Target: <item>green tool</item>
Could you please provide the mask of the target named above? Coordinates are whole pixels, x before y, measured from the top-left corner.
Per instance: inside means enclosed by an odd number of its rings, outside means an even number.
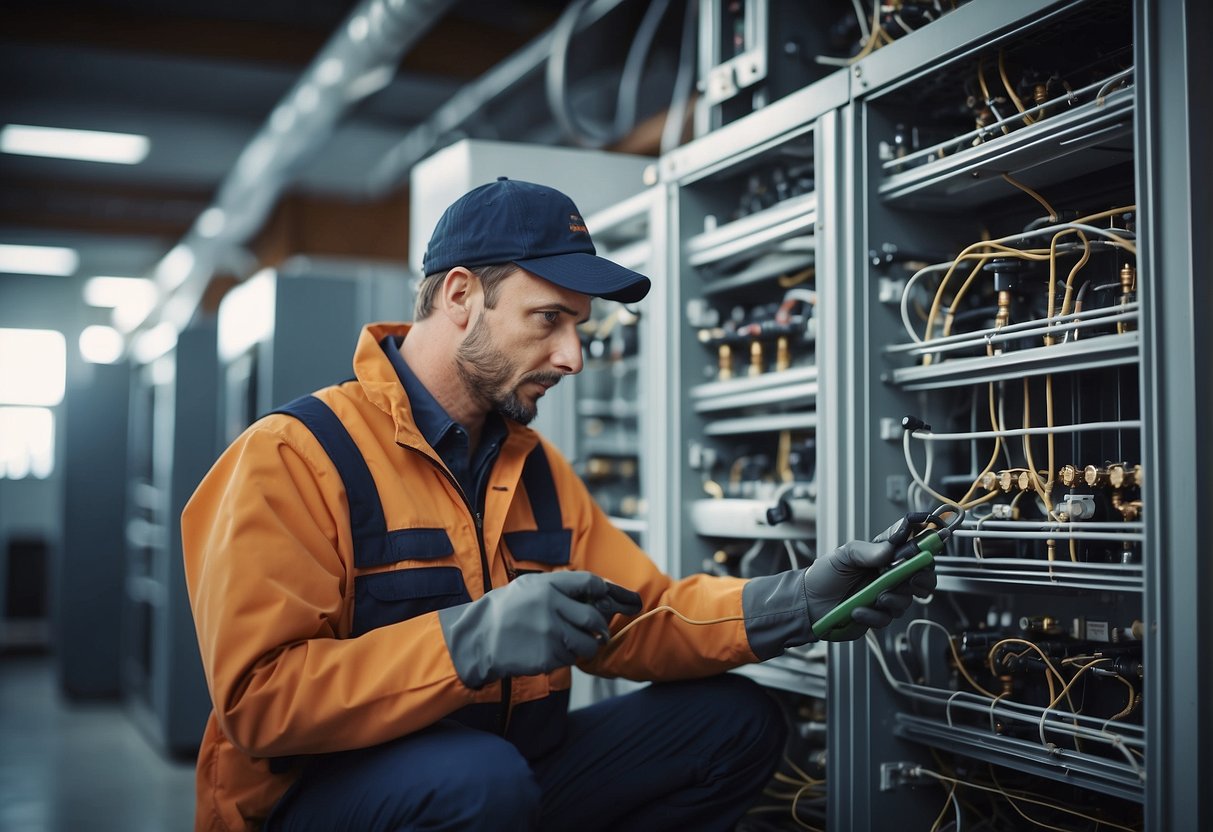
[[[941,507],[927,517],[936,520],[939,513],[952,512],[956,515],[943,529],[924,529],[903,545],[895,555],[893,565],[868,584],[835,607],[812,626],[813,632],[819,639],[828,640],[851,625],[853,612],[856,608],[872,605],[880,594],[899,585],[919,571],[932,566],[935,558],[943,549],[952,532],[963,521],[964,511],[953,507]]]

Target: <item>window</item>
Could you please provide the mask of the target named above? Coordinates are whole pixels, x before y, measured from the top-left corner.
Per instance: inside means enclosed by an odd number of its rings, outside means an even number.
[[[0,479],[23,479],[30,476],[44,480],[51,475],[54,465],[54,417],[51,409],[39,407],[0,407]]]
[[[54,415],[50,408],[60,403],[64,395],[66,375],[66,342],[61,332],[46,330],[0,328],[0,478],[23,479],[30,476],[42,479],[50,476],[54,467]]]

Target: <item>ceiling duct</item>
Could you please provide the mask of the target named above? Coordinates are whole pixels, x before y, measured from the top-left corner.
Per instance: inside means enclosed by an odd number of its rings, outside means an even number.
[[[155,266],[155,277],[163,301],[146,323],[167,321],[180,330],[189,322],[212,274],[220,268],[242,273],[248,256],[243,247],[263,225],[286,186],[329,137],[344,115],[358,102],[386,86],[392,79],[401,58],[453,4],[456,0],[362,0],[339,27],[243,151],[221,185],[213,203],[200,214],[179,244]]]

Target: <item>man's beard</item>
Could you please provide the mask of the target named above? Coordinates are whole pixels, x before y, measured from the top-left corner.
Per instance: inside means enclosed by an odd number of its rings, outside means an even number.
[[[518,387],[527,382],[538,382],[549,386],[558,382],[564,375],[556,371],[538,372],[525,375],[514,386],[509,385],[517,370],[505,353],[498,349],[493,340],[482,312],[456,353],[456,369],[467,389],[475,398],[495,412],[525,425],[532,421],[537,413],[537,406],[526,404],[517,394]]]

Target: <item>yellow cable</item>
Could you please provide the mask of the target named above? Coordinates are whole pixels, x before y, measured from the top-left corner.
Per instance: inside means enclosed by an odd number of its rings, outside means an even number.
[[[1090,258],[1091,252],[1090,242],[1087,236],[1079,230],[1078,234],[1084,245],[1083,255],[1071,270],[1067,278],[1062,305],[1059,311],[1059,316],[1065,316],[1070,310],[1070,304],[1072,300],[1074,280],[1079,271],[1086,265]]]
[[[609,641],[604,645],[603,649],[609,649],[614,645],[630,630],[639,623],[659,612],[669,612],[679,619],[688,624],[700,626],[744,620],[745,615],[737,615],[705,620],[691,619],[668,605],[661,605],[636,617],[613,635]]]
[[[1056,804],[1021,795],[1016,795],[1013,799],[1035,804],[1071,815],[1126,832],[1139,832],[1138,829],[1121,825],[1109,820],[1099,818]],[[939,780],[992,793],[1000,794],[1010,802],[1013,798],[1003,789],[953,778],[918,766],[916,771]],[[1040,823],[1025,816],[1024,817],[1034,823]],[[1060,832],[1070,832],[1063,828]]]
[[[960,673],[973,688],[989,698],[997,700],[999,696],[989,691],[982,686],[969,674],[960,657],[953,638],[949,636],[948,643],[957,668]]]
[[[813,784],[824,784],[825,780],[814,778],[808,774],[802,769],[785,753],[783,756],[785,763],[799,776],[806,782]]]
[[[1006,91],[1020,113],[1023,114],[1026,109],[1022,101],[1018,96],[1009,80],[1005,67],[1004,54],[1001,49],[998,54],[998,70],[1003,84]],[[1022,119],[1027,126],[1035,122],[1036,118],[1025,114]]]
[[[791,811],[792,818],[799,826],[812,832],[823,832],[823,831],[801,820],[797,813],[798,802],[803,792],[809,788],[809,786],[804,786],[792,800]]]
[[[1013,178],[1007,173],[1003,173],[1002,178],[1010,184],[1032,197],[1045,208],[1051,221],[1056,222],[1059,216],[1056,211],[1046,199],[1033,189]]]
[[[943,805],[933,824],[932,824],[928,832],[938,832],[939,827],[945,816],[946,816],[954,798],[957,785],[952,783]]]

